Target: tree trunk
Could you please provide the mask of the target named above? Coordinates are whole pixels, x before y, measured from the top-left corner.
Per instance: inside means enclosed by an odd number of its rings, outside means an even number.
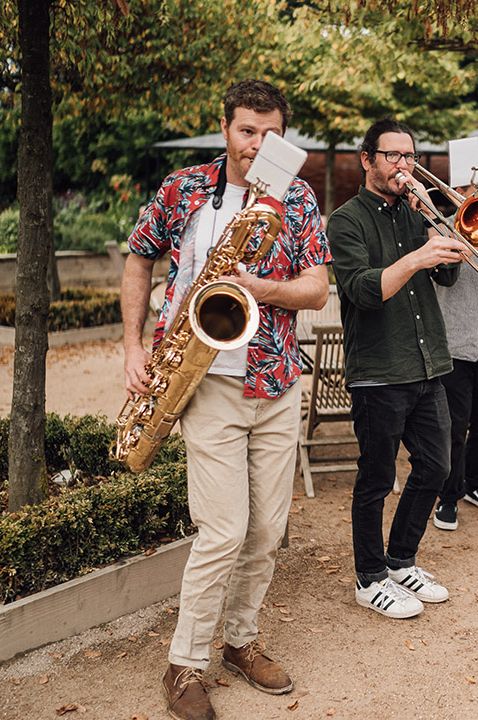
[[[51,244],[47,274],[47,285],[48,283],[50,301],[55,301],[60,299],[61,288],[55,252],[55,248],[53,238],[53,231],[51,228]]]
[[[19,13],[19,42],[21,53],[22,87],[22,110],[18,164],[18,195],[20,210],[20,219],[17,257],[15,343],[13,391],[9,444],[9,510],[16,510],[24,505],[38,502],[47,496],[47,482],[44,444],[46,355],[48,347],[47,322],[49,303],[47,272],[52,240],[52,127],[51,92],[49,74],[49,11],[51,0],[17,0]]]
[[[325,208],[324,208],[326,217],[328,218],[334,209],[335,191],[335,175],[334,171],[335,155],[335,144],[330,143],[326,151],[325,183]]]

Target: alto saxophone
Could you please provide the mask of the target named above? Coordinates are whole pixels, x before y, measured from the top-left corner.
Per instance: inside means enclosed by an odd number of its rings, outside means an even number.
[[[253,187],[246,207],[235,215],[225,228],[212,252],[182,302],[173,323],[155,350],[145,369],[150,378],[148,395],[136,394],[134,398],[126,401],[116,420],[117,436],[110,453],[111,457],[124,463],[134,472],[139,472],[149,467],[162,443],[167,438],[217,354],[219,350],[236,348],[248,343],[257,330],[259,314],[256,302],[248,291],[232,281],[218,281],[218,277],[230,274],[239,262],[255,263],[268,253],[281,227],[281,216],[270,206],[254,202],[259,188]],[[247,248],[254,234],[259,234],[260,242],[256,249]]]

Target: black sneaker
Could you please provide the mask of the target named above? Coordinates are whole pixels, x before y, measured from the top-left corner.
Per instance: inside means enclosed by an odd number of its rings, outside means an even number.
[[[444,530],[455,530],[458,528],[457,513],[457,505],[453,503],[439,503],[436,508],[433,518],[433,524],[438,528]],[[476,503],[478,506],[478,499]]]
[[[464,501],[465,500],[477,506],[478,506],[478,489],[475,489],[475,490],[467,492],[464,497]]]

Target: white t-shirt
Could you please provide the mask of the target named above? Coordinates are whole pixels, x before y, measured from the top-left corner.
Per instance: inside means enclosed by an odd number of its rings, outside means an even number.
[[[227,183],[220,208],[216,211],[213,207],[211,198],[197,211],[196,236],[194,242],[194,251],[193,274],[194,279],[198,276],[206,261],[209,249],[217,243],[225,227],[235,213],[241,210],[246,188]],[[245,345],[235,350],[220,351],[208,370],[209,373],[242,377],[246,375],[247,361],[247,343]],[[245,270],[244,265],[240,263],[238,267]]]

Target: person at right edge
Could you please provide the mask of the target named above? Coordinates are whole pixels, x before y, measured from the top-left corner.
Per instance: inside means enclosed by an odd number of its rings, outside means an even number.
[[[437,295],[445,323],[449,348],[453,361],[453,371],[443,378],[451,419],[451,471],[439,495],[439,500],[433,516],[433,524],[441,530],[456,530],[458,526],[458,500],[462,498],[473,505],[478,507],[478,323],[475,318],[478,305],[478,275],[470,265],[465,263],[461,269],[457,282],[450,288],[436,287]],[[476,154],[478,147],[478,138],[463,138],[450,144],[450,176],[462,181],[455,189],[466,198],[471,197],[477,188],[470,182],[473,164],[478,166]]]
[[[405,124],[386,118],[374,123],[367,132],[361,147],[360,160],[364,183],[358,194],[332,213],[328,225],[344,331],[346,382],[352,398],[352,416],[359,447],[358,469],[352,501],[352,522],[355,566],[357,578],[355,596],[358,604],[392,618],[410,618],[423,612],[423,602],[437,603],[448,599],[448,590],[416,564],[416,554],[438,494],[450,470],[450,419],[445,392],[440,377],[452,369],[443,321],[431,279],[439,284],[452,285],[456,280],[464,244],[453,237],[444,237],[427,228],[419,210],[432,217],[416,196],[408,192],[405,183],[413,185],[424,197],[427,191],[411,174],[418,159],[412,132]],[[396,459],[401,440],[410,454],[411,469],[395,512],[385,553],[382,527],[384,499],[392,490],[396,474]]]

